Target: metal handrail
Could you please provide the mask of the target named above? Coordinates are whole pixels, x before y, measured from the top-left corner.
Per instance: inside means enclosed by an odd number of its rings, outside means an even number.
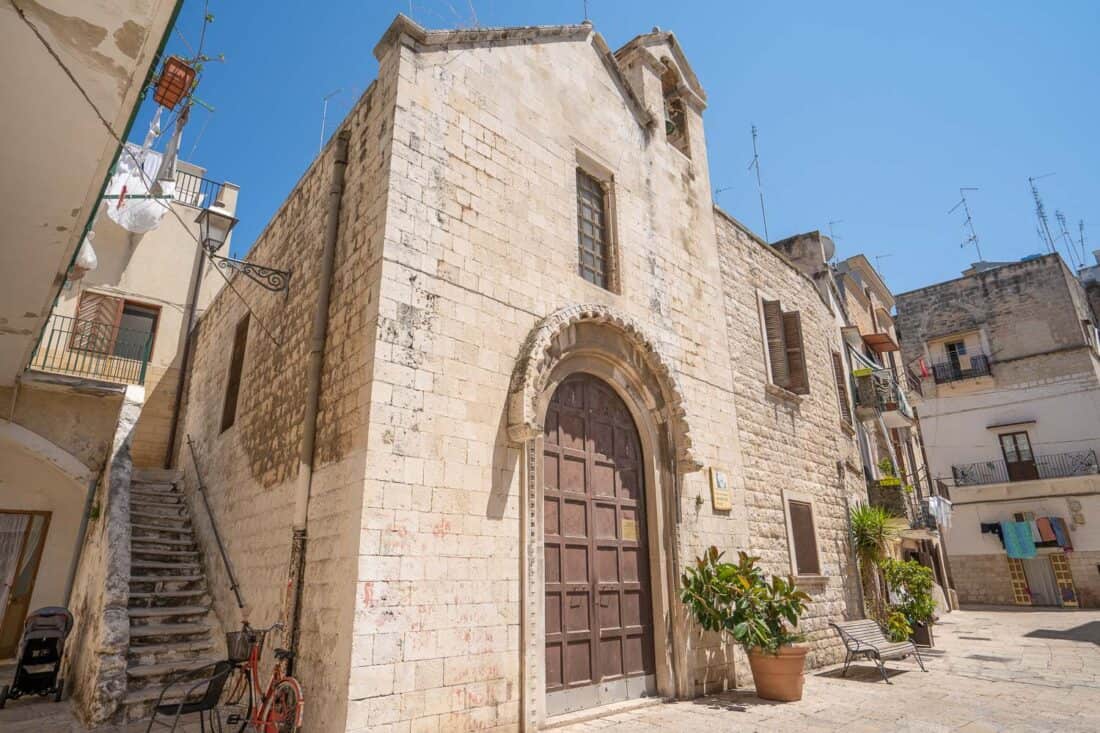
[[[1100,467],[1094,450],[1039,456],[1034,458],[1038,479],[1060,478],[1100,473]],[[992,460],[968,464],[951,466],[956,486],[969,486],[999,483],[1008,483],[1013,480],[1009,474],[1005,460]]]
[[[215,519],[211,509],[205,487],[198,464],[196,451],[191,436],[188,434],[186,439],[190,450],[195,469],[198,487],[214,536],[217,545],[230,582],[230,588],[234,593],[239,608],[243,609],[245,605],[239,586],[226,551]]]
[[[218,199],[224,182],[216,181],[183,171],[176,171],[176,187],[173,199],[178,203],[195,208],[204,208],[212,206]]]
[[[108,323],[54,314],[51,317],[27,368],[73,376],[90,377],[103,381],[125,384],[143,384],[151,354],[153,334]]]
[[[932,364],[933,377],[936,383],[940,384],[985,376],[989,376],[991,372],[991,361],[988,355],[981,354],[968,355],[970,367],[966,369],[962,368],[960,363],[949,361],[938,362]]]

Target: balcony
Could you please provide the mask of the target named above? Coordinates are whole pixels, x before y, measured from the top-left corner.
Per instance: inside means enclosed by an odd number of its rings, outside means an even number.
[[[1084,451],[1035,457],[1033,462],[1016,462],[1011,467],[1003,460],[997,460],[952,466],[952,471],[956,486],[972,486],[1042,479],[1049,479],[1088,475],[1100,473],[1095,450]]]
[[[881,508],[891,515],[897,517],[909,517],[909,494],[903,489],[899,480],[892,478],[875,481],[869,481],[868,486],[868,495],[870,504]]]
[[[27,369],[118,384],[144,384],[152,345],[152,334],[102,322],[55,315],[48,322]]]
[[[213,205],[220,195],[223,183],[202,177],[181,170],[176,173],[176,188],[174,198],[175,202],[199,209]]]
[[[855,369],[853,373],[856,384],[856,403],[857,413],[861,419],[872,419],[881,413],[887,427],[896,428],[910,427],[915,419],[915,414],[908,400],[905,389],[901,388],[891,369]]]
[[[971,354],[959,359],[935,363],[931,366],[936,385],[971,379],[991,375],[990,360],[988,356],[983,354]]]

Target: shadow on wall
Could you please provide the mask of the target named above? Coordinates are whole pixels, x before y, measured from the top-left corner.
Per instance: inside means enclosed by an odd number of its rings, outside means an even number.
[[[519,462],[519,450],[511,444],[507,429],[508,425],[507,402],[505,400],[498,423],[493,450],[491,490],[485,512],[485,516],[490,519],[503,519]]]

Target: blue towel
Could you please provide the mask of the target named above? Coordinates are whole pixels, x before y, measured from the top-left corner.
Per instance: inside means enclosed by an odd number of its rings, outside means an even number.
[[[1029,559],[1037,556],[1036,547],[1031,534],[1031,530],[1027,522],[1006,521],[1001,523],[1004,542],[1008,558],[1013,559]]]
[[[1063,519],[1051,517],[1050,520],[1052,528],[1059,546],[1060,547],[1072,550],[1073,548],[1069,538],[1068,530]]]

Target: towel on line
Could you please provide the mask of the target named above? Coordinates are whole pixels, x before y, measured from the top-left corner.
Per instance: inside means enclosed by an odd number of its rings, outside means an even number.
[[[1057,539],[1056,534],[1052,526],[1052,520],[1048,517],[1041,517],[1036,520],[1036,525],[1039,532],[1041,541],[1054,541]]]
[[[1037,556],[1036,546],[1032,539],[1030,527],[1027,522],[1006,521],[1001,523],[1001,527],[1004,537],[1004,542],[1008,557],[1012,559],[1030,559]]]
[[[1072,550],[1073,548],[1068,528],[1063,518],[1057,517],[1049,518],[1054,534],[1059,546],[1067,550]]]

